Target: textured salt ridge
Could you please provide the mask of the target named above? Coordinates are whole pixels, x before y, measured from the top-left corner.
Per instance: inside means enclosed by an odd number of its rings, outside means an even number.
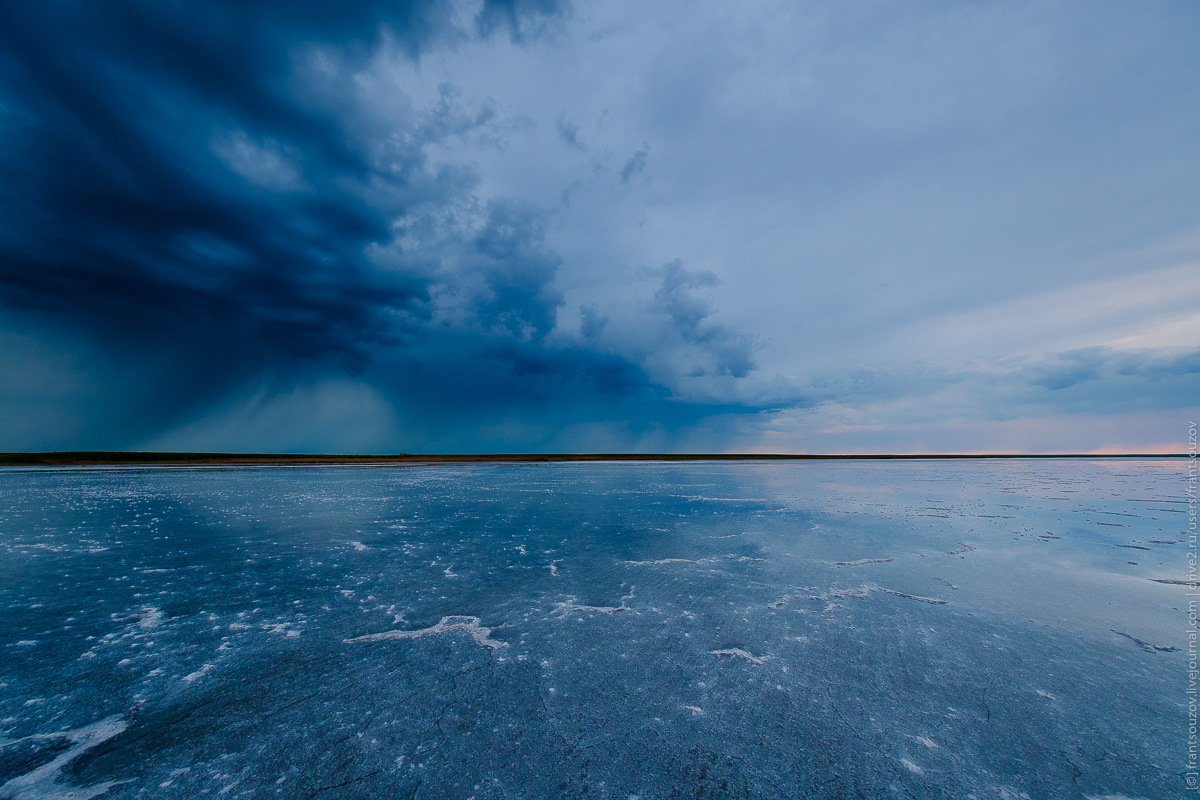
[[[143,630],[152,630],[158,628],[162,623],[165,617],[162,611],[155,607],[146,605],[138,616],[138,625]]]
[[[1145,641],[1123,632],[1113,630],[1112,632],[1117,634],[1131,641],[1144,651],[1153,653],[1158,652],[1176,652],[1180,650],[1180,647],[1156,645]]]
[[[24,774],[11,779],[0,787],[0,800],[89,800],[105,793],[115,786],[129,781],[107,781],[84,787],[71,786],[60,781],[64,769],[73,761],[87,751],[121,734],[128,727],[120,717],[114,715],[87,726],[72,730],[28,736],[19,739],[0,742],[0,750],[23,742],[65,740],[71,742],[72,746],[50,761]]]
[[[837,590],[826,593],[808,595],[811,599],[828,601],[830,605],[826,610],[832,609],[832,601],[853,598],[865,598],[874,593],[879,592],[916,601],[934,605],[949,605],[948,601],[941,599],[911,594],[875,585],[864,585],[854,589]]]
[[[621,597],[621,606],[604,606],[582,605],[574,603],[575,598],[570,598],[570,602],[560,602],[555,605],[555,610],[560,618],[574,612],[612,614],[624,611],[629,611],[628,601],[634,598],[635,587],[631,587],[630,593]]]
[[[212,663],[205,663],[201,668],[183,677],[182,680],[187,683],[193,683],[198,680],[209,674],[216,666]]]
[[[835,566],[857,566],[874,563],[888,563],[894,561],[893,557],[888,557],[886,558],[865,558],[852,561],[841,561],[835,562]]]
[[[739,648],[730,648],[710,651],[711,654],[720,657],[739,658],[747,661],[755,665],[760,665],[764,663],[764,659],[753,655],[746,651]]]
[[[459,631],[468,632],[478,645],[492,649],[507,646],[507,643],[490,639],[491,628],[480,626],[480,618],[473,616],[462,616],[456,615],[444,617],[436,624],[427,628],[410,631],[388,631],[343,640],[348,643],[370,642],[416,638]]]
[[[876,587],[877,590],[895,596],[910,599],[929,604],[938,605],[947,605],[948,601],[942,599],[926,597],[902,592],[882,587]]]

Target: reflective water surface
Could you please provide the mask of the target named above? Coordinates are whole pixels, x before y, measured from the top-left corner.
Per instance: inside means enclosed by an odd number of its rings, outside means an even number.
[[[1187,586],[1188,553],[1185,461],[1054,461],[643,463],[259,469],[14,470],[0,473],[0,798],[265,797],[591,798],[746,797],[1164,798],[1183,795],[1187,737]]]

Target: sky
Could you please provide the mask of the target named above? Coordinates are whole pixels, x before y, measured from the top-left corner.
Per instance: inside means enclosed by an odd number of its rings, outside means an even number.
[[[1200,398],[1200,4],[1181,2],[749,2],[257,0],[51,0],[0,5],[0,451],[104,449],[329,453],[451,452],[1184,452]]]

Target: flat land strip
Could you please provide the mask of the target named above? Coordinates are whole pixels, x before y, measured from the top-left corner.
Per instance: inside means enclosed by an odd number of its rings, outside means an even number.
[[[1178,458],[1186,454],[794,454],[724,453],[558,453],[544,454],[522,453],[493,454],[301,454],[100,451],[58,451],[30,453],[0,453],[0,467],[175,466],[291,466],[456,463],[537,463],[560,462],[649,461],[659,462],[713,461],[852,460],[945,459],[1158,458]]]

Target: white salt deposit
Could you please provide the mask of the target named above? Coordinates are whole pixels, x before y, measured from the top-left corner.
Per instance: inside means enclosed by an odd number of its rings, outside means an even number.
[[[128,781],[107,781],[84,787],[74,787],[60,781],[64,768],[88,750],[122,733],[127,728],[126,723],[117,716],[111,716],[98,722],[77,729],[30,736],[0,744],[2,748],[28,741],[42,741],[65,740],[71,742],[72,746],[50,761],[24,774],[11,779],[0,787],[0,800],[89,800],[103,794],[113,787]]]
[[[343,640],[349,643],[368,642],[415,638],[426,636],[462,631],[469,633],[478,645],[493,649],[506,646],[505,642],[496,641],[490,638],[491,629],[480,625],[480,618],[473,616],[464,616],[456,615],[444,617],[435,625],[422,629],[411,631],[389,631]]]

